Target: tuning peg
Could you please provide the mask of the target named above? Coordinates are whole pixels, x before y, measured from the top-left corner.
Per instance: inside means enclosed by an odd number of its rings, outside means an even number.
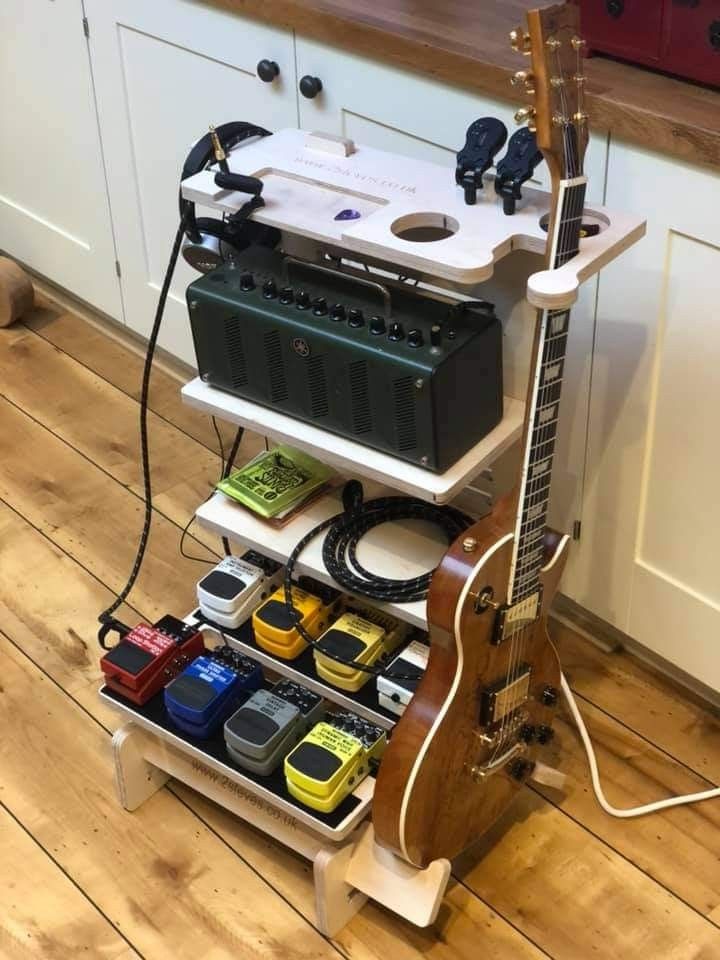
[[[520,27],[512,30],[509,35],[511,47],[516,52],[528,56],[531,52],[531,39],[529,34]]]
[[[536,113],[535,107],[531,106],[519,108],[514,115],[515,122],[520,125],[533,120]]]
[[[519,70],[515,73],[511,79],[511,84],[514,86],[523,86],[528,94],[533,95],[535,91],[534,88],[534,74],[530,71]]]
[[[571,41],[572,47],[577,51],[582,50],[586,45],[586,41],[578,36],[574,36]]]

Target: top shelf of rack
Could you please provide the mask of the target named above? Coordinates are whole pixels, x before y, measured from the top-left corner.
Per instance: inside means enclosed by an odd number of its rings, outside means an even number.
[[[461,285],[473,285],[491,278],[495,263],[515,249],[544,253],[547,238],[539,223],[550,207],[550,194],[526,187],[515,216],[506,216],[489,179],[474,206],[466,205],[451,170],[444,166],[380,151],[340,138],[288,128],[235,149],[228,158],[231,172],[258,177],[263,181],[265,206],[253,213],[254,220],[344,250],[346,256],[355,253],[380,259],[402,268]],[[577,298],[578,287],[645,234],[644,220],[591,205],[583,216],[600,224],[598,235],[583,239],[579,254],[558,270],[537,272],[528,278],[527,299],[538,308],[557,309],[569,307]],[[217,188],[212,171],[204,171],[182,182],[183,197],[230,215],[248,200],[249,195]],[[439,231],[448,234],[441,239],[428,239]]]

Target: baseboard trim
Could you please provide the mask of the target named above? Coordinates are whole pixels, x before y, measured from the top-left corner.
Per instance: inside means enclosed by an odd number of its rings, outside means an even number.
[[[557,594],[549,615],[584,638],[608,654],[621,650],[631,655],[653,671],[681,686],[683,690],[690,693],[705,707],[709,706],[720,711],[720,691],[715,690],[648,648],[563,594]]]

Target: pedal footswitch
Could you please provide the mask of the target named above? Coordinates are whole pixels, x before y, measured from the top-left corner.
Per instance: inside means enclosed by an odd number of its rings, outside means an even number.
[[[387,738],[384,730],[353,714],[344,712],[327,714],[326,720],[316,725],[285,759],[284,766],[287,788],[291,795],[308,807],[327,813],[332,812],[357,786],[378,762],[387,744]]]
[[[283,585],[253,613],[253,629],[257,644],[275,656],[288,660],[294,659],[307,648],[307,643],[297,629],[299,623],[313,640],[322,633],[334,615],[340,612],[342,601],[339,591],[313,583],[313,593],[294,585],[290,588],[295,616],[288,609],[285,602],[285,591]]]
[[[168,714],[177,728],[201,739],[207,739],[240,704],[249,698],[252,693],[260,688],[263,682],[262,670],[258,664],[224,645],[195,660],[174,680],[165,688],[164,701]]]
[[[226,629],[236,629],[249,617],[252,609],[276,590],[282,581],[283,569],[280,564],[253,551],[249,551],[241,557],[227,556],[197,583],[198,602],[202,613],[206,618]]]
[[[197,657],[204,652],[203,638],[196,626],[191,626],[170,615],[165,615],[153,625],[138,624],[101,658],[100,665],[107,687],[137,705],[143,705],[169,683]]]
[[[402,714],[413,695],[423,675],[427,665],[429,654],[429,646],[425,643],[414,640],[398,654],[396,658],[391,662],[385,674],[378,676],[377,681],[378,698],[380,705],[398,715]]]
[[[226,721],[224,728],[226,747],[231,758],[240,766],[265,777],[273,772],[289,752],[302,738],[309,729],[323,717],[325,707],[321,696],[290,680],[282,679],[270,690],[261,689],[252,694],[249,700]]]
[[[380,611],[365,605],[353,603],[352,608],[346,612],[320,636],[314,649],[314,656],[317,673],[322,679],[339,688],[354,692],[359,690],[372,676],[371,672],[340,662],[350,661],[369,666],[389,657],[408,634],[410,629],[408,625]]]

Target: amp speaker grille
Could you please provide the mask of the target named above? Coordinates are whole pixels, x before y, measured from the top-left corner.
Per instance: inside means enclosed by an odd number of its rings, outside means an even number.
[[[400,451],[407,451],[415,448],[417,444],[417,435],[415,411],[415,389],[412,377],[402,377],[393,382],[394,419],[397,446]]]
[[[372,430],[372,418],[369,393],[367,363],[363,359],[349,363],[349,374],[351,401],[351,408],[353,432],[357,435],[365,434]]]
[[[328,415],[329,405],[324,357],[316,354],[308,360],[306,366],[311,412],[313,418],[320,418]]]
[[[270,387],[270,398],[273,403],[284,401],[288,399],[288,391],[280,336],[278,331],[272,331],[265,334],[263,338],[267,371]]]
[[[248,385],[246,359],[241,331],[241,324],[238,317],[232,316],[224,319],[224,327],[225,349],[229,364],[232,384],[236,389]]]

